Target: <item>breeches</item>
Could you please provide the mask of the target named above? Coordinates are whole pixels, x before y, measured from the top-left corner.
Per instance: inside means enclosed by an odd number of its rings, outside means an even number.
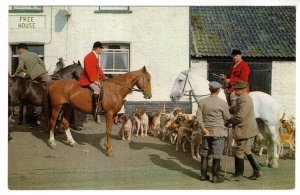
[[[39,81],[43,83],[47,83],[52,80],[51,77],[51,76],[46,73],[45,73],[41,75],[35,79],[35,80]]]
[[[92,82],[89,86],[93,91],[94,94],[100,94],[100,87],[93,83]]]
[[[244,139],[240,139],[236,140],[236,146],[237,144],[235,155],[236,157],[241,158],[243,159],[245,154],[248,155],[252,154],[252,153],[251,149],[254,143],[255,137],[250,137],[252,138]]]
[[[201,156],[208,156],[210,152],[211,154],[212,152],[213,158],[218,159],[220,159],[222,156],[223,151],[224,147],[225,138],[223,137],[207,136],[203,136],[202,148],[201,152]]]

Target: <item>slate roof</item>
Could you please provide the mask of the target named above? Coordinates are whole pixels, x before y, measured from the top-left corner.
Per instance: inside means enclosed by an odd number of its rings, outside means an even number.
[[[191,7],[192,17],[191,21],[192,29],[192,50],[191,54],[200,57],[226,57],[230,56],[232,49],[240,49],[245,57],[296,57],[296,8],[291,6],[282,6],[278,7],[272,6],[267,7],[249,6],[213,6],[204,6],[202,7]]]

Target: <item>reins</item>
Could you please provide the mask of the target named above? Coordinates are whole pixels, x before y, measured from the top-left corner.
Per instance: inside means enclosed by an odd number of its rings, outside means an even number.
[[[124,84],[119,83],[111,80],[109,79],[105,80],[115,84],[119,85],[128,89],[131,91],[143,92],[145,90],[141,90],[137,88],[132,87],[132,88]]]
[[[145,89],[142,89],[134,88],[134,86],[132,87],[130,87],[124,84],[113,81],[113,80],[108,79],[106,80],[115,84],[119,85],[128,89],[131,91],[134,91],[144,93]],[[144,75],[143,77],[143,87],[144,85]]]
[[[194,90],[191,83],[190,84],[189,75],[190,70],[186,73],[188,74],[183,74],[185,73],[181,72],[186,78],[184,86],[182,90],[182,93],[184,96],[193,96],[196,101],[196,98],[209,96],[211,94],[207,94],[197,95],[194,93]],[[183,93],[185,90],[186,84],[188,80],[188,82],[191,88],[192,94],[185,94]]]

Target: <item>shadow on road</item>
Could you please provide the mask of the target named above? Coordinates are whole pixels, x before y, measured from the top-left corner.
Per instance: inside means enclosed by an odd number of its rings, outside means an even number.
[[[198,179],[199,177],[200,176],[196,173],[188,169],[184,168],[178,163],[177,163],[172,160],[168,159],[169,160],[162,159],[159,155],[155,154],[149,154],[150,159],[153,163],[154,164],[158,166],[162,167],[169,170],[181,172],[181,173],[193,178]]]
[[[133,142],[129,142],[129,147],[134,150],[140,150],[146,148],[150,148],[150,149],[162,151],[175,158],[179,160],[180,162],[180,164],[185,164],[183,165],[189,166],[197,170],[200,169],[200,162],[196,160],[191,157],[190,153],[188,153],[176,152],[174,145],[172,145],[164,143],[160,144],[143,142],[137,142],[131,141]]]

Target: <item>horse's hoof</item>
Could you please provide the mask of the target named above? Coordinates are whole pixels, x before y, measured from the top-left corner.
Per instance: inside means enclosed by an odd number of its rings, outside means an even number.
[[[278,168],[279,166],[280,165],[276,162],[271,162],[273,163],[269,163],[268,166],[270,168]]]
[[[48,143],[50,148],[54,150],[56,149],[56,143],[52,141],[49,141]]]
[[[73,140],[66,140],[68,141],[63,140],[63,142],[73,147],[75,147],[77,144],[78,143]]]
[[[112,151],[112,147],[107,147],[106,150],[106,154],[108,157],[112,157],[113,155]]]

